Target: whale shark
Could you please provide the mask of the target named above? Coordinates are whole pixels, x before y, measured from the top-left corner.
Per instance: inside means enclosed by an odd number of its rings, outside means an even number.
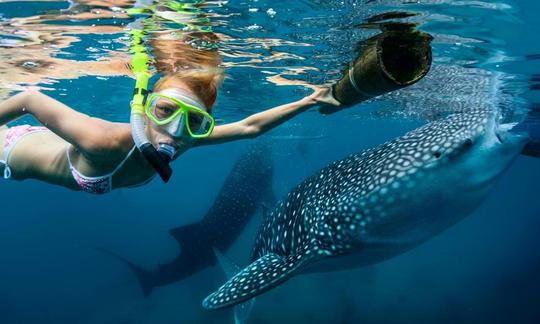
[[[399,255],[425,242],[470,214],[490,192],[496,181],[520,153],[529,140],[527,134],[511,131],[516,123],[503,123],[500,112],[488,105],[450,115],[427,124],[389,142],[333,162],[295,187],[263,220],[254,243],[250,264],[238,272],[217,290],[204,299],[202,306],[207,309],[218,309],[238,305],[274,288],[296,275],[308,273],[339,271],[374,264]]]
[[[146,270],[114,252],[103,248],[97,249],[124,262],[135,274],[139,282],[145,297],[150,295],[153,289],[158,286],[163,286],[180,281],[206,268],[218,264],[214,250],[225,251],[232,245],[258,210],[265,204],[274,204],[275,200],[272,189],[273,169],[272,155],[268,143],[264,141],[260,141],[250,147],[238,160],[230,172],[220,190],[213,204],[203,218],[198,222],[171,229],[169,232],[180,245],[180,254],[169,263],[161,264],[153,271]]]

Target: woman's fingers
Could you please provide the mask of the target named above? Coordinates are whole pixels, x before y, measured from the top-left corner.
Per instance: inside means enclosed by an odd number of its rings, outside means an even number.
[[[329,87],[313,86],[311,87],[314,91],[311,96],[320,106],[318,111],[322,114],[330,114],[339,110],[343,109],[340,102],[336,100],[332,94],[332,89]]]
[[[319,88],[316,99],[319,103],[335,106],[340,106],[341,104],[340,102],[336,100],[332,94],[332,92],[331,88],[327,87],[322,87],[324,88]]]

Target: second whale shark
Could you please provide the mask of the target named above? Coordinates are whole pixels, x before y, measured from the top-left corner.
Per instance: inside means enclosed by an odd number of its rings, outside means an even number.
[[[247,152],[240,156],[227,177],[213,204],[203,218],[198,222],[171,229],[169,232],[179,244],[181,249],[177,257],[169,263],[160,264],[155,270],[146,270],[114,252],[100,247],[98,250],[114,257],[124,262],[135,274],[141,287],[144,296],[149,296],[155,287],[168,285],[185,279],[217,263],[214,249],[225,251],[235,242],[254,215],[263,205],[275,203],[272,187],[273,173],[273,160],[270,146],[266,141],[261,141],[248,148]]]
[[[452,115],[428,124],[392,141],[332,163],[294,188],[263,221],[255,241],[250,264],[203,301],[203,306],[209,310],[233,306],[251,299],[279,285],[297,274],[343,270],[377,263],[405,252],[426,241],[462,219],[476,208],[487,195],[500,175],[522,151],[528,141],[528,136],[510,131],[514,124],[501,124],[498,111],[486,107]]]

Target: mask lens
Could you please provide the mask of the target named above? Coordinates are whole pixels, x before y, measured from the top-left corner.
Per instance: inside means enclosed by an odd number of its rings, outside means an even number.
[[[157,97],[152,100],[151,105],[151,109],[150,111],[155,118],[159,121],[164,121],[173,116],[177,112],[179,108],[177,104],[170,100],[166,98],[161,97]]]
[[[192,134],[200,136],[206,135],[210,132],[212,123],[210,119],[205,115],[201,113],[194,111],[189,111],[187,121],[188,126]]]

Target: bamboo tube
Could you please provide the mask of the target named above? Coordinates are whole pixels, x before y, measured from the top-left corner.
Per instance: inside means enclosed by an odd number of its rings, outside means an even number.
[[[339,107],[324,107],[320,112],[327,113],[332,113],[336,111],[386,93],[397,90],[416,83],[426,75],[431,67],[432,57],[431,46],[432,36],[424,32],[415,29],[413,24],[385,24],[382,33],[367,40],[365,48],[354,61],[349,69],[345,71],[342,78],[332,87],[334,97],[343,105]]]

